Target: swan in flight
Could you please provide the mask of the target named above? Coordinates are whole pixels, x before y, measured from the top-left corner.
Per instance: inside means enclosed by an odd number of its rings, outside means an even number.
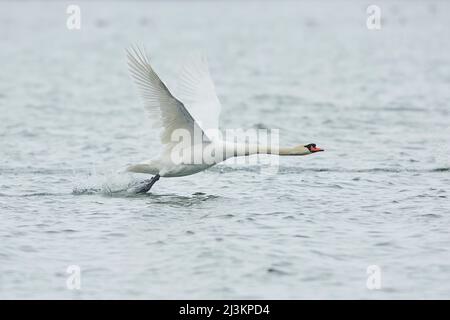
[[[151,66],[144,50],[137,47],[131,47],[127,52],[129,71],[140,91],[144,105],[154,123],[160,130],[160,141],[163,148],[160,156],[128,167],[126,171],[154,175],[152,179],[146,180],[136,189],[136,193],[147,193],[160,177],[177,177],[195,174],[231,157],[248,156],[252,154],[274,154],[282,156],[301,156],[324,151],[313,143],[287,148],[279,148],[264,144],[254,144],[230,142],[220,138],[219,123],[219,116],[221,108],[209,71],[206,59],[202,58],[197,60],[184,68],[180,76],[177,94],[180,100],[173,95],[161,80]],[[204,157],[206,151],[209,157]]]

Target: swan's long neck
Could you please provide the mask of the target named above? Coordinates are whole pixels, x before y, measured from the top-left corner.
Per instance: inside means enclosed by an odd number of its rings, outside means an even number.
[[[310,153],[308,149],[301,146],[300,148],[298,147],[283,147],[279,148],[279,155],[283,156],[302,155],[306,155]]]
[[[227,158],[230,157],[247,156],[255,154],[268,154],[284,156],[301,155],[305,155],[310,153],[308,149],[302,146],[290,148],[291,147],[280,147],[268,145],[256,144],[232,143],[226,143],[226,150]]]

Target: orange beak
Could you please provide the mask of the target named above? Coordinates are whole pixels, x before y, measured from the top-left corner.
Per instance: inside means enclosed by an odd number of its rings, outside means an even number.
[[[312,147],[311,150],[311,152],[314,152],[312,153],[317,152],[324,151],[324,149],[316,147]]]

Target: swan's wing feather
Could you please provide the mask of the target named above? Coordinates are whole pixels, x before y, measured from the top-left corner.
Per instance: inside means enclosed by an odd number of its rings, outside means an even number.
[[[205,130],[211,139],[214,131],[219,129],[219,118],[221,109],[221,105],[216,92],[215,87],[210,74],[207,59],[201,55],[195,55],[183,68],[180,75],[176,93],[178,98],[182,101],[200,127]]]
[[[160,138],[163,144],[170,144],[172,133],[177,129],[184,129],[189,131],[192,137],[194,137],[194,132],[204,134],[194,119],[181,102],[172,95],[164,83],[160,79],[151,66],[143,50],[136,48],[127,49],[128,64],[131,75],[139,88],[145,107],[148,112],[153,124],[162,129]]]

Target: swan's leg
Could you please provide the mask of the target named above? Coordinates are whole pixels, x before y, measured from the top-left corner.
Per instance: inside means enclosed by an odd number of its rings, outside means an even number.
[[[138,193],[147,193],[152,187],[156,182],[157,181],[159,180],[160,176],[159,174],[158,174],[153,177],[152,178],[148,183],[144,185],[135,192]]]

